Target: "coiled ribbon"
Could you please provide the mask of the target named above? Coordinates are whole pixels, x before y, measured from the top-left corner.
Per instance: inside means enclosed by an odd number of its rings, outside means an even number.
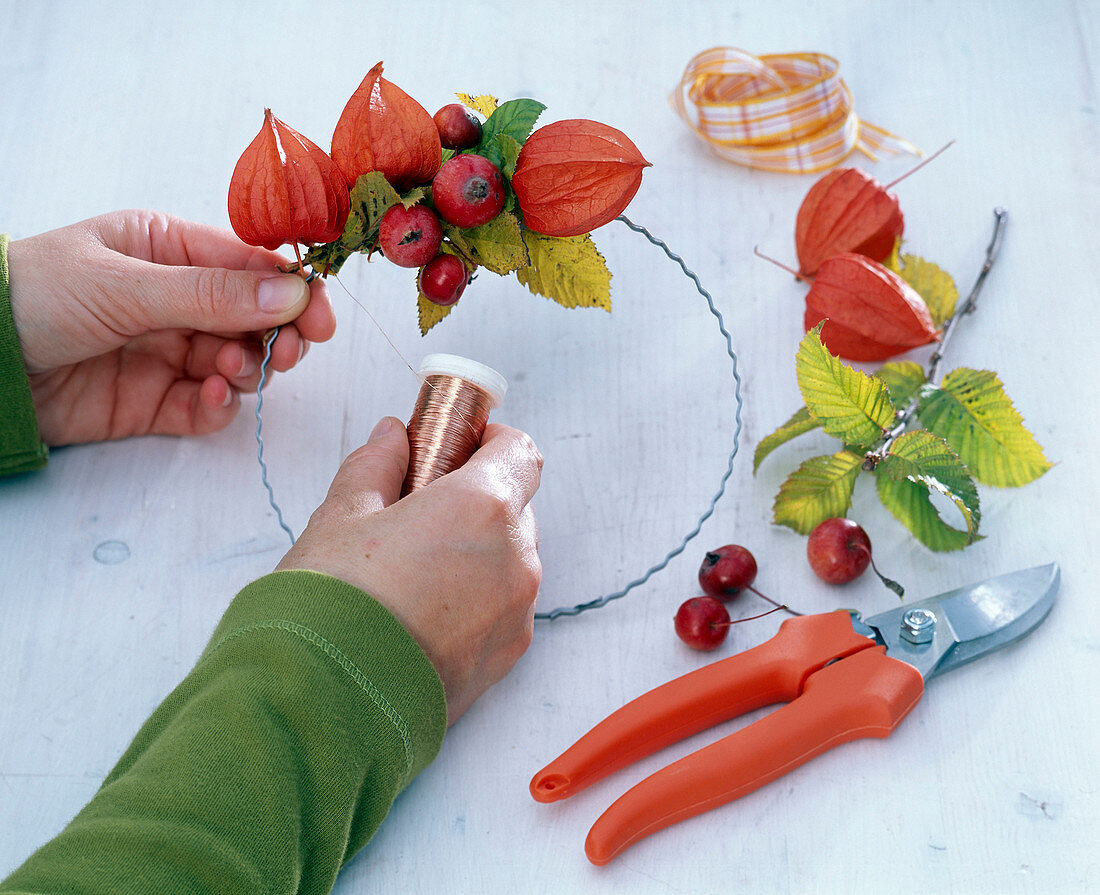
[[[736,48],[716,47],[698,54],[688,63],[679,86],[670,99],[680,116],[722,158],[749,167],[776,172],[807,173],[824,170],[844,160],[855,149],[874,161],[881,155],[909,154],[922,155],[921,151],[904,139],[857,117],[851,92],[839,75],[839,61],[821,53],[774,54],[757,57]]]

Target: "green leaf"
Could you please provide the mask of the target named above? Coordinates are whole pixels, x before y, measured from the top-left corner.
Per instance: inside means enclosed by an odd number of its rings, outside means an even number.
[[[352,252],[345,248],[340,240],[327,244],[311,247],[304,256],[303,261],[323,276],[337,274]]]
[[[820,424],[810,416],[808,409],[804,406],[794,413],[790,419],[760,442],[754,452],[753,465],[754,475],[763,460],[776,448],[800,435],[818,428]]]
[[[522,98],[507,101],[497,107],[483,124],[480,143],[473,151],[479,154],[486,154],[482,151],[491,144],[497,135],[507,135],[521,144],[526,141],[545,105],[533,99]]]
[[[849,451],[842,451],[835,454],[815,457],[807,460],[787,478],[779,490],[773,508],[773,523],[787,526],[803,534],[807,534],[824,519],[845,515],[850,504],[854,485],[862,464],[862,457]]]
[[[422,337],[431,329],[447,316],[456,305],[441,306],[429,300],[422,294],[418,292],[418,322]]]
[[[922,298],[928,307],[935,325],[938,329],[952,316],[959,297],[958,290],[951,276],[934,263],[912,254],[903,254],[899,256],[895,245],[895,251],[883,264],[901,276]]]
[[[919,418],[924,427],[947,441],[979,482],[999,487],[1017,487],[1033,481],[1051,468],[1040,446],[1023,424],[1023,419],[1014,407],[995,372],[960,367],[948,374],[939,388],[928,387],[923,391],[918,409]]]
[[[798,383],[810,415],[819,422],[827,433],[843,440],[845,444],[857,447],[869,447],[881,437],[895,419],[887,389],[882,381],[849,367],[828,352],[818,336],[823,324],[819,324],[804,335],[796,356],[796,372]]]
[[[598,307],[611,312],[610,284],[611,274],[603,257],[597,249],[589,234],[571,237],[550,237],[528,230],[523,234],[530,256],[530,266],[516,271],[516,276],[532,293],[542,295],[568,308],[583,307]]]
[[[453,242],[457,250],[469,260],[496,274],[504,275],[530,264],[518,218],[513,214],[502,212],[486,224],[473,228],[464,229],[442,222],[444,234]]]
[[[498,165],[505,177],[509,180],[514,176],[519,154],[522,148],[521,144],[513,137],[507,134],[498,134],[493,141],[494,145],[499,145],[500,153],[500,161]]]
[[[461,93],[455,93],[456,97],[467,107],[479,113],[483,116],[487,118],[492,115],[499,104],[497,98],[490,95],[483,95],[473,96],[469,94]]]
[[[429,196],[429,188],[425,186],[418,186],[409,190],[399,198],[406,210],[411,208]]]
[[[345,247],[353,251],[368,250],[376,239],[379,223],[387,210],[402,201],[400,196],[380,171],[371,171],[359,176],[351,191],[349,221],[345,229],[345,236],[341,241]]]
[[[932,550],[942,551],[959,549],[979,539],[980,508],[977,489],[964,464],[945,441],[930,432],[914,431],[899,436],[875,470],[879,495],[882,502],[918,539]],[[957,507],[965,524],[965,531],[946,525],[930,498],[933,490],[949,499]]]
[[[874,374],[887,385],[892,406],[897,413],[903,410],[917,393],[926,380],[924,370],[920,364],[911,361],[885,362]]]

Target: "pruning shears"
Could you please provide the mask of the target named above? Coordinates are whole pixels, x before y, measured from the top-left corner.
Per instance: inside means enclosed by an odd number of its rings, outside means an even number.
[[[608,775],[664,747],[731,718],[780,701],[788,705],[645,778],[612,804],[594,824],[584,846],[590,862],[601,866],[639,840],[670,825],[741,797],[839,744],[860,738],[888,736],[922,697],[925,680],[976,659],[1026,636],[1045,619],[1053,604],[1060,577],[1059,565],[1053,563],[1002,575],[861,620],[859,613],[844,610],[787,619],[770,640],[736,655],[705,666],[651,690],[614,712],[533,777],[529,791],[538,802],[566,799]]]

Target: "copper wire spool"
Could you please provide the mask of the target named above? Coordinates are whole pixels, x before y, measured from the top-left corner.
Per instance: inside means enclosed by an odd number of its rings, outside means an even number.
[[[501,405],[507,389],[505,378],[489,367],[464,357],[446,354],[431,354],[423,359],[418,372],[422,384],[407,428],[410,448],[409,466],[402,490],[403,496],[462,466],[478,448],[491,410]]]

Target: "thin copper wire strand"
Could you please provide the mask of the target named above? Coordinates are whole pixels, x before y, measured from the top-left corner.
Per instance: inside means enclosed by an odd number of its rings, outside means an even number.
[[[410,448],[410,461],[402,492],[403,496],[462,466],[478,448],[491,410],[491,398],[486,392],[469,382],[457,377],[439,374],[425,376],[407,428]]]

